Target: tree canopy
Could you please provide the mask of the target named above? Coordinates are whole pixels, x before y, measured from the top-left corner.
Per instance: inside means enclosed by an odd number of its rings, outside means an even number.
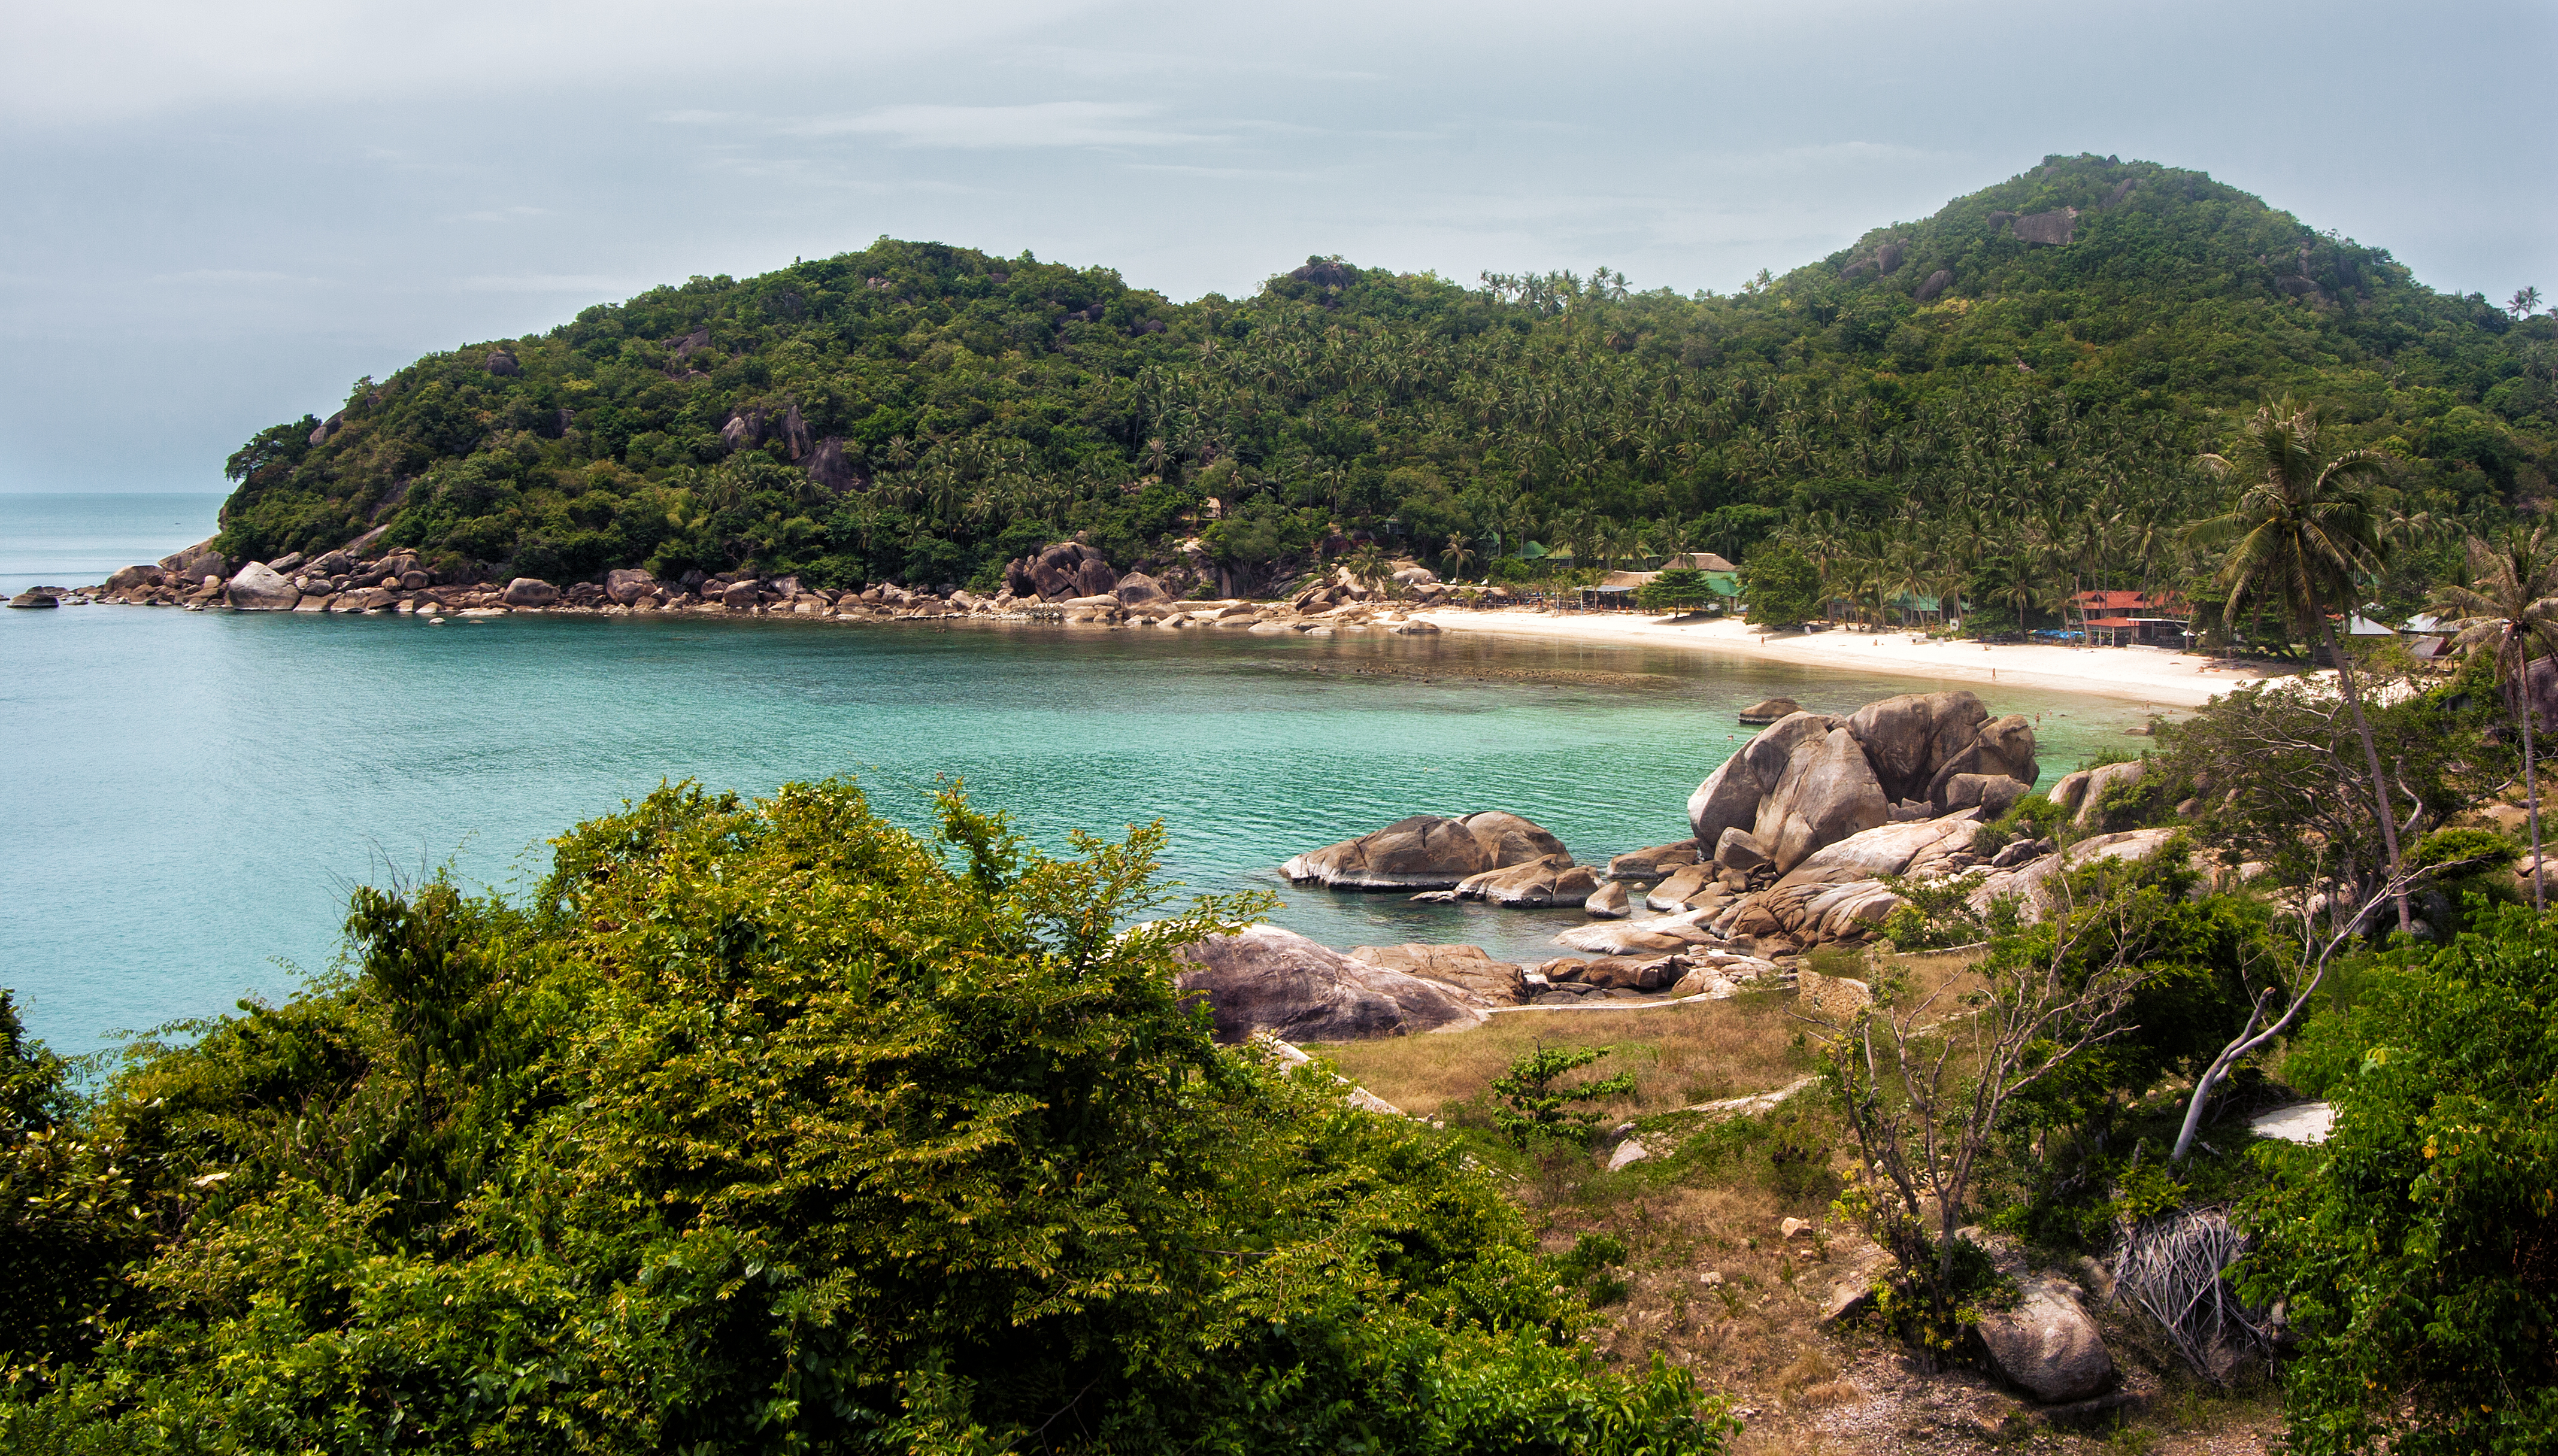
[[[335,544],[376,524],[454,570],[478,565],[566,579],[618,565],[799,572],[818,584],[991,582],[1004,559],[1076,531],[1125,564],[1167,560],[1194,535],[1209,563],[1245,577],[1287,570],[1336,527],[1433,558],[1458,534],[1492,568],[1533,539],[1591,561],[1709,548],[1737,558],[1780,525],[1850,599],[1882,575],[1998,598],[2001,581],[2163,587],[2205,578],[2173,529],[2224,505],[2194,462],[2264,396],[2287,391],[2327,408],[2334,444],[2389,457],[2389,507],[2410,517],[2493,521],[2544,490],[2557,413],[2558,322],[2425,289],[2385,251],[2325,233],[2200,173],[2086,156],[2061,158],[1733,296],[1637,290],[1620,274],[1485,275],[1478,286],[1322,258],[1273,277],[1255,296],[1175,303],[1105,270],[893,239],[750,279],[699,278],[592,309],[549,333],[470,346],[355,384],[340,414],[267,429],[233,457],[223,542],[245,557]],[[2402,553],[2401,574],[2449,568],[2447,546]]]
[[[1350,1109],[1335,1082],[1211,1045],[1205,1016],[1175,995],[1173,948],[1259,909],[1252,899],[1173,904],[1154,878],[1158,828],[1050,860],[951,794],[929,842],[885,824],[848,784],[793,785],[757,803],[676,787],[557,839],[554,868],[529,905],[468,895],[445,881],[355,894],[346,970],[293,1000],[196,1027],[190,1044],[147,1050],[71,1119],[76,1148],[13,1134],[8,1263],[109,1276],[15,1280],[0,1353],[0,1444],[14,1451],[377,1450],[480,1451],[1508,1450],[1717,1451],[1732,1423],[1668,1370],[1608,1373],[1582,1350],[1579,1276],[1538,1253],[1520,1216],[1450,1144],[1412,1123]],[[110,1172],[126,1181],[97,1218],[43,1218]],[[25,1082],[59,1071],[12,1042]]]

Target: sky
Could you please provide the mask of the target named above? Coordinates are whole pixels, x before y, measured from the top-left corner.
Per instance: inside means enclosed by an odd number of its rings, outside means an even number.
[[[357,376],[386,374],[423,353],[549,329],[586,306],[698,274],[747,275],[898,235],[1102,267],[1178,298],[1244,293],[1315,253],[1452,277],[1609,265],[1643,287],[1731,290],[1762,267],[1780,272],[2061,154],[2093,152],[2206,171],[2322,227],[2391,249],[2433,287],[2501,299],[2528,283],[2558,294],[2558,149],[2545,105],[2558,6],[2535,4],[1945,3],[1411,4],[1301,0],[1286,7],[990,0],[964,7],[781,0],[506,0],[390,7],[338,0],[16,0],[0,89],[0,491],[218,491],[222,458],[262,426],[336,408]]]

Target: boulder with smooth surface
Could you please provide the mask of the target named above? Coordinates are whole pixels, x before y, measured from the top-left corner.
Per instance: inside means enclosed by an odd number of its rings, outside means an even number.
[[[1599,885],[1584,902],[1585,912],[1596,919],[1621,919],[1630,915],[1630,903],[1627,889],[1623,883],[1612,881]]]
[[[1946,783],[1942,800],[1942,808],[1948,811],[1976,808],[1983,819],[1994,820],[2005,815],[2031,790],[2027,784],[2004,775],[1965,774],[1953,775]]]
[[[262,563],[251,562],[230,579],[225,588],[227,600],[232,609],[246,611],[290,611],[298,604],[301,594],[286,577]]]
[[[1569,852],[1558,838],[1522,817],[1501,811],[1485,811],[1454,818],[1416,814],[1376,831],[1290,858],[1281,872],[1294,883],[1318,882],[1339,889],[1409,890],[1451,889],[1471,876]]]
[[[626,606],[634,604],[643,596],[653,596],[659,587],[657,581],[652,574],[644,570],[629,568],[618,568],[608,572],[604,583],[606,595],[615,603]]]
[[[2061,1404],[2088,1398],[2104,1389],[2114,1380],[2114,1365],[2094,1322],[2079,1303],[2074,1286],[2050,1276],[2028,1275],[2018,1280],[2020,1297],[2012,1307],[1981,1310],[1978,1334],[1999,1374],[2044,1404]]]
[[[1595,869],[1573,864],[1568,854],[1552,854],[1521,864],[1491,870],[1462,879],[1454,888],[1459,898],[1478,899],[1508,908],[1545,908],[1583,904],[1599,885]]]
[[[536,608],[549,606],[558,601],[560,594],[557,586],[538,578],[518,577],[508,582],[501,599],[509,608]]]
[[[1469,1027],[1480,1023],[1484,1016],[1451,987],[1343,954],[1292,932],[1261,924],[1229,936],[1208,937],[1175,952],[1194,967],[1181,973],[1176,984],[1185,997],[1207,1000],[1218,1043],[1232,1045],[1265,1031],[1291,1042],[1336,1042]]]
[[[1491,957],[1482,947],[1469,945],[1404,944],[1390,946],[1358,946],[1348,952],[1354,959],[1453,987],[1474,1002],[1489,1005],[1518,1004],[1526,998],[1519,965]]]
[[[1693,908],[1696,901],[1722,897],[1714,866],[1690,864],[1675,871],[1652,888],[1645,896],[1645,907],[1656,912],[1673,913]]]
[[[1680,867],[1696,863],[1698,858],[1698,842],[1692,838],[1630,852],[1612,857],[1607,865],[1610,878],[1642,880],[1654,878]]]

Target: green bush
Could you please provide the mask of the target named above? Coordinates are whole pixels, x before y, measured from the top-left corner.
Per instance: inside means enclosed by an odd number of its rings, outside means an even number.
[[[2245,1208],[2260,1247],[2242,1266],[2251,1299],[2284,1301],[2299,1342],[2287,1392],[2291,1448],[2313,1455],[2385,1448],[2403,1454],[2547,1451],[2558,1445],[2558,1371],[2549,1358],[2558,1322],[2558,926],[2509,906],[2484,912],[2477,931],[2438,950],[2395,950],[2372,971],[2344,1027],[2313,1030],[2327,1054],[2323,1083],[2337,1109],[2332,1136],[2314,1150],[2275,1145],[2261,1155],[2275,1182]],[[2348,1045],[2361,1052],[2348,1071],[2333,1053]]]
[[[0,1448],[30,1452],[287,1450],[804,1452],[1056,1450],[1718,1451],[1733,1425],[1676,1371],[1604,1372],[1575,1339],[1591,1317],[1509,1206],[1451,1144],[1412,1123],[1351,1110],[1331,1080],[1218,1049],[1175,992],[1176,946],[1258,908],[1251,898],[1170,906],[1154,880],[1159,828],[1053,860],[948,795],[931,841],[884,823],[848,785],[789,786],[756,804],[674,788],[557,839],[553,871],[529,905],[466,895],[443,883],[356,895],[347,976],[207,1026],[193,1044],[150,1050],[82,1109],[61,1156],[11,1162],[13,1235],[29,1204],[77,1208],[109,1173],[128,1181],[89,1223],[58,1221],[0,1248],[12,1276]],[[116,1254],[101,1288],[28,1284],[49,1249],[74,1274]],[[90,1321],[74,1343],[45,1308]]]

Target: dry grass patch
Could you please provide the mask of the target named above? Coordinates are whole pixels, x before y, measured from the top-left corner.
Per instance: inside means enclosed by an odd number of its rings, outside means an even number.
[[[1729,1000],[1616,1012],[1571,1010],[1504,1013],[1469,1030],[1310,1048],[1348,1078],[1409,1113],[1426,1117],[1484,1093],[1490,1083],[1537,1046],[1611,1046],[1618,1050],[1588,1073],[1592,1078],[1630,1071],[1637,1081],[1635,1096],[1610,1104],[1612,1115],[1660,1112],[1702,1101],[1774,1090],[1809,1069],[1808,1053],[1796,1040],[1801,1027],[1786,1014],[1791,998],[1776,992],[1748,992]]]

